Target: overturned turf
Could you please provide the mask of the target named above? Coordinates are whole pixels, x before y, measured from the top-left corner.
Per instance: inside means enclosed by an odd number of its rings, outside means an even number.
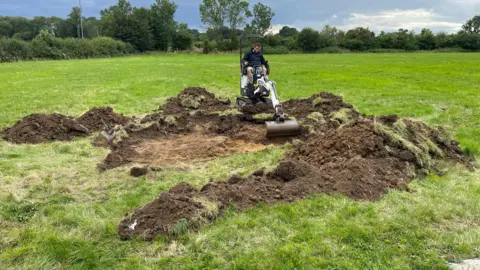
[[[214,110],[220,111],[229,108],[231,105],[231,101],[227,100],[223,101],[216,98],[214,94],[207,91],[203,88],[197,87],[188,87],[182,91],[175,97],[168,99],[166,104],[159,108],[166,114],[178,114],[189,110],[206,109],[211,111]]]
[[[33,114],[25,117],[17,122],[16,124],[9,128],[4,129],[3,138],[7,141],[17,144],[26,144],[24,143],[36,144],[53,141],[69,141],[78,136],[89,136],[89,130],[70,117],[60,114],[55,113],[53,114]]]
[[[469,161],[462,154],[460,147],[441,129],[432,128],[420,122],[401,119],[395,116],[379,117],[366,117],[357,112],[352,106],[343,102],[342,98],[328,93],[321,93],[307,99],[287,101],[284,105],[287,111],[292,115],[309,131],[298,138],[302,140],[282,160],[280,164],[271,172],[260,170],[245,178],[234,176],[226,181],[212,182],[197,190],[185,182],[162,194],[154,201],[137,210],[119,224],[118,228],[121,239],[128,239],[134,236],[139,236],[149,240],[160,234],[177,236],[179,231],[196,230],[232,205],[239,209],[250,207],[260,202],[265,203],[291,202],[316,193],[343,194],[353,199],[374,200],[379,198],[391,189],[408,190],[408,183],[420,173],[435,171],[437,163],[441,160],[461,163],[469,166]],[[201,129],[228,134],[237,134],[237,128],[247,125],[251,115],[247,112],[240,116],[228,116],[237,121],[230,121],[233,125],[222,128],[217,125]]]

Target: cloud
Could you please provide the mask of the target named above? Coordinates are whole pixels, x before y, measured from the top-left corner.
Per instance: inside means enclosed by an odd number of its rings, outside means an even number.
[[[437,30],[441,30],[449,32],[455,32],[461,29],[462,24],[457,22],[453,22],[431,10],[421,9],[412,9],[408,10],[394,9],[392,10],[386,10],[375,13],[368,14],[360,13],[353,13],[347,18],[343,20],[343,25],[339,25],[340,28],[345,29],[351,29],[357,27],[367,27],[375,32],[384,31],[396,31],[400,28],[419,31],[423,28],[429,28],[435,31]],[[471,2],[475,0],[467,0]]]
[[[273,24],[271,28],[267,33],[275,34],[279,33],[281,29],[285,26],[291,27],[295,27],[294,25],[290,25],[278,24]]]

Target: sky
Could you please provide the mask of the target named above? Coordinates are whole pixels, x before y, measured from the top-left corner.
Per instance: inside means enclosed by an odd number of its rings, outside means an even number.
[[[320,30],[324,25],[328,24],[345,30],[360,26],[367,27],[376,32],[383,31],[396,31],[400,28],[419,31],[423,28],[430,28],[436,32],[441,31],[452,33],[458,31],[464,22],[476,15],[480,15],[480,0],[349,0],[319,0],[315,1],[309,0],[264,0],[263,3],[271,6],[276,14],[273,20],[272,32],[277,32],[285,25],[301,29],[308,26]],[[78,0],[0,0],[0,16],[23,16],[27,17],[40,16],[53,16],[66,17],[73,6],[78,6]],[[178,7],[176,15],[176,21],[188,23],[190,28],[204,29],[199,17],[199,5],[202,0],[176,0]],[[99,17],[100,10],[115,4],[117,0],[81,0],[85,17],[94,16]],[[155,0],[129,0],[133,6],[150,6]],[[259,0],[252,0],[251,5],[255,4]]]

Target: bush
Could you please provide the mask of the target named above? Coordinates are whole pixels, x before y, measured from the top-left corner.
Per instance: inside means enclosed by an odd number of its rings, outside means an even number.
[[[99,37],[92,39],[83,39],[69,38],[63,39],[54,37],[53,35],[43,30],[39,35],[29,42],[11,38],[10,39],[4,38],[0,39],[0,62],[6,62],[31,59],[35,58],[40,59],[75,59],[101,57],[110,57],[133,53],[135,52],[134,47],[130,44],[107,37]]]
[[[46,31],[41,31],[39,35],[33,39],[32,44],[33,51],[36,58],[53,59],[57,60],[58,59],[64,59],[68,58],[66,54],[62,51],[62,39],[54,37],[54,36]]]
[[[198,42],[194,42],[193,46],[196,48],[204,48],[204,42],[200,41],[196,41]]]
[[[217,44],[217,50],[220,51],[230,51],[231,49],[231,44],[230,40],[225,40],[221,41],[221,42]]]
[[[266,45],[265,45],[263,49],[263,53],[266,54],[288,54],[292,52],[287,48],[283,46],[279,46],[273,47]]]
[[[204,42],[203,49],[203,53],[206,54],[210,53],[211,52],[215,52],[217,47],[217,46],[216,42],[212,41],[205,40]]]
[[[283,39],[282,40],[282,45],[289,49],[289,50],[293,50],[291,51],[298,49],[297,42],[294,37],[290,37],[292,36],[288,37],[287,37]]]
[[[456,36],[455,43],[460,47],[466,50],[472,51],[476,51],[480,50],[480,35],[478,34],[470,34],[465,32],[461,32]]]
[[[193,37],[189,33],[183,32],[178,32],[174,34],[172,41],[172,49],[177,50],[186,50],[191,48],[193,41]]]
[[[2,38],[0,40],[0,62],[6,62],[31,59],[33,55],[31,45],[27,42],[22,40]]]
[[[266,45],[268,45],[274,47],[278,46],[282,44],[282,37],[278,34],[275,35],[269,34],[265,36],[265,41]]]
[[[333,46],[331,47],[327,47],[320,50],[321,53],[330,53],[334,54],[339,53],[346,53],[350,52],[349,50],[340,48],[340,47]]]
[[[398,53],[405,52],[405,50],[397,49],[390,49],[376,48],[378,49],[374,49],[368,50],[368,52],[375,53]]]

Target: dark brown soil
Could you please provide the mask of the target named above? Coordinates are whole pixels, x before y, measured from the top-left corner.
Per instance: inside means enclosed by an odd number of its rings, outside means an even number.
[[[132,167],[130,171],[130,175],[134,177],[139,177],[147,175],[148,171],[148,168],[146,167]]]
[[[196,190],[186,183],[182,183],[173,188],[168,192],[163,193],[153,202],[136,211],[136,216],[122,222],[119,227],[120,235],[121,239],[127,239],[135,235],[135,232],[141,232],[141,235],[147,239],[152,239],[158,234],[167,234],[173,231],[173,226],[182,219],[186,219],[196,215],[203,207],[202,204],[193,200]]]
[[[355,111],[352,105],[344,103],[342,97],[333,95],[332,93],[322,92],[314,95],[307,99],[295,99],[289,100],[283,103],[284,109],[286,113],[293,116],[297,119],[305,119],[310,114],[314,112],[318,112],[325,116],[323,117],[330,118],[331,113],[339,111],[343,109],[352,109],[357,119],[360,114]]]
[[[126,117],[121,114],[115,113],[111,107],[94,107],[75,120],[79,123],[84,126],[91,132],[100,131],[104,129],[105,124],[112,128],[116,125],[123,125],[127,124],[130,120],[130,118]]]
[[[246,178],[234,176],[226,181],[212,182],[204,186],[198,191],[189,187],[188,194],[182,193],[182,209],[196,209],[188,212],[181,210],[170,212],[163,215],[158,211],[148,213],[148,209],[163,209],[170,205],[176,205],[180,190],[176,187],[166,193],[122,221],[119,226],[119,233],[122,239],[127,239],[133,236],[141,236],[148,240],[158,234],[173,235],[172,229],[182,220],[191,226],[189,230],[195,230],[202,225],[198,223],[200,211],[196,210],[207,206],[191,198],[200,198],[217,206],[219,215],[233,204],[238,209],[251,207],[260,202],[265,203],[290,202],[304,198],[309,195],[318,193],[341,194],[354,199],[367,200],[378,199],[391,189],[408,190],[408,183],[414,179],[416,170],[426,168],[419,165],[414,154],[400,145],[393,144],[389,137],[378,132],[372,119],[362,118],[340,128],[331,128],[326,131],[313,134],[293,149],[272,172],[258,171]],[[430,134],[431,138],[438,137],[445,141],[441,132],[425,125],[406,121],[414,145],[419,145],[423,142],[414,140],[422,134]],[[450,140],[445,146],[438,146],[447,153],[454,153],[455,158],[451,159],[450,154],[446,154],[447,160],[459,161],[455,155],[460,155],[458,145]],[[139,224],[148,224],[151,226],[128,228],[135,220]],[[440,158],[430,152],[432,159]]]
[[[22,144],[26,143],[31,144],[36,144],[53,141],[69,141],[78,136],[89,136],[89,130],[77,122],[73,118],[55,113],[53,114],[34,114],[27,116],[20,120],[13,126],[4,130],[3,138],[7,141],[18,144]]]
[[[102,130],[105,127],[103,121],[112,128],[116,125],[124,125],[131,119],[120,114],[115,113],[111,107],[95,107],[84,114],[80,117],[75,119],[71,117],[56,113],[52,114],[34,114],[27,116],[20,120],[12,127],[4,129],[3,139],[18,144],[25,144],[23,143],[36,144],[54,141],[69,141],[78,136],[87,136],[94,132]]]
[[[190,110],[202,110],[206,109],[210,111],[222,111],[229,108],[232,105],[230,100],[223,101],[216,98],[214,94],[207,91],[203,88],[197,87],[189,87],[180,92],[176,97],[168,99],[166,104],[160,107],[164,114],[178,114]]]

